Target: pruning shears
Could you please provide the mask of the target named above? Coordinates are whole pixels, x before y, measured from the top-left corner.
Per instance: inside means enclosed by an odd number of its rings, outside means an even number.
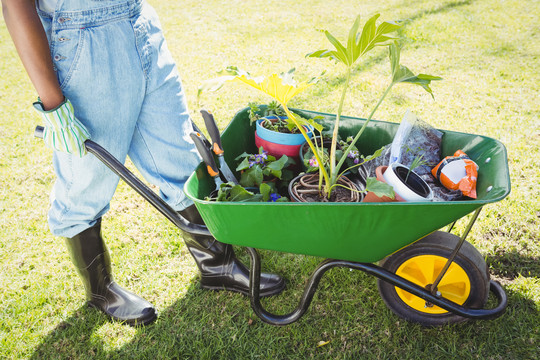
[[[196,125],[192,122],[194,130],[190,135],[201,157],[206,165],[208,174],[213,177],[216,184],[216,191],[223,182],[220,176],[221,173],[224,177],[224,181],[231,182],[238,185],[238,181],[228,166],[223,157],[224,152],[222,148],[220,134],[214,119],[211,113],[205,110],[200,110],[212,140],[211,144]],[[214,154],[218,156],[220,167],[217,166],[214,158]]]
[[[205,123],[207,129],[212,141],[211,149],[216,156],[217,154],[220,169],[225,178],[229,182],[238,183],[236,178],[230,169],[226,162],[224,158],[224,152],[221,141],[220,133],[216,123],[214,117],[211,112],[204,109],[200,111]]]

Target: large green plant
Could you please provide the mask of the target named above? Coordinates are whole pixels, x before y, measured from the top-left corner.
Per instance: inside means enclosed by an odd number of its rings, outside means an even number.
[[[346,47],[328,31],[323,31],[329,41],[334,48],[333,50],[324,49],[313,52],[307,55],[308,57],[329,58],[346,66],[345,81],[337,111],[336,119],[334,125],[329,161],[329,170],[326,171],[320,167],[323,179],[321,186],[324,194],[329,197],[333,188],[337,185],[338,178],[342,175],[338,171],[346,160],[348,155],[362,134],[378,108],[393,86],[399,83],[407,83],[420,85],[433,96],[432,92],[429,86],[432,80],[440,80],[440,77],[422,74],[415,75],[407,67],[400,65],[400,48],[395,37],[389,35],[401,26],[394,22],[383,22],[377,26],[376,21],[380,15],[376,14],[367,21],[360,33],[358,31],[360,24],[360,16],[357,17],[349,32]],[[357,60],[376,46],[388,46],[392,75],[392,81],[382,95],[359,131],[344,152],[336,165],[336,146],[338,139],[339,126],[345,98]],[[313,151],[317,151],[312,145],[308,140]]]

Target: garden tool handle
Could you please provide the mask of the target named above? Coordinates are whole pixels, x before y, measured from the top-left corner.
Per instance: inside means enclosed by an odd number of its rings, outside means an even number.
[[[221,139],[219,130],[214,118],[211,112],[207,110],[203,109],[200,111],[205,123],[205,125],[212,141],[212,151],[217,155],[222,155],[224,151],[221,143]]]
[[[206,147],[209,149],[210,149],[212,145],[210,143],[199,128],[194,121],[190,118],[192,127],[194,131],[200,134]]]
[[[42,126],[36,126],[34,133],[34,136],[37,138],[43,139],[44,127]]]
[[[203,109],[200,111],[205,123],[207,129],[212,141],[211,149],[218,157],[220,169],[221,173],[226,180],[235,184],[238,184],[238,181],[235,176],[230,169],[226,162],[224,158],[224,150],[222,146],[220,133],[214,117],[210,111]]]
[[[199,153],[206,165],[208,173],[213,177],[216,178],[219,176],[219,171],[214,160],[213,155],[207,147],[205,146],[203,138],[201,134],[197,132],[192,132],[190,135]]]

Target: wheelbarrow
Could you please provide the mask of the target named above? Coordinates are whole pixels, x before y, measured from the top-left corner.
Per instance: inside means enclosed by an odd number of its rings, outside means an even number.
[[[497,140],[482,136],[443,130],[442,157],[450,155],[460,148],[480,166],[476,200],[421,203],[302,203],[218,202],[206,200],[207,196],[216,189],[215,178],[209,175],[202,162],[186,182],[184,190],[187,196],[193,200],[207,226],[193,224],[183,218],[124,166],[99,145],[89,140],[85,143],[87,151],[97,157],[181,230],[198,234],[211,234],[219,241],[233,245],[246,247],[250,260],[250,298],[252,309],[263,322],[275,325],[287,325],[300,319],[308,309],[322,277],[326,271],[336,267],[344,267],[362,271],[376,277],[380,294],[386,305],[401,318],[428,326],[440,325],[472,319],[491,319],[500,316],[507,306],[507,296],[501,285],[490,279],[483,257],[466,239],[484,205],[504,199],[511,191],[505,146]],[[257,248],[325,258],[312,273],[296,308],[288,314],[273,314],[262,307],[259,293],[261,262]],[[226,163],[232,164],[237,156],[245,152],[255,153],[254,128],[250,123],[247,108],[237,113],[221,136]],[[370,154],[384,145],[391,143],[399,124],[373,120],[368,125],[358,147],[361,153]],[[366,119],[341,117],[340,134],[344,138],[356,133]],[[296,113],[308,118],[319,116],[323,125],[332,125],[335,115],[296,109]],[[470,219],[461,237],[450,233],[457,221],[469,214]],[[485,308],[490,292],[495,296],[496,305]],[[279,222],[287,223],[294,219],[296,227],[274,226]],[[36,136],[43,130],[37,127]],[[446,232],[439,230],[448,225]],[[272,223],[263,220],[271,217]]]

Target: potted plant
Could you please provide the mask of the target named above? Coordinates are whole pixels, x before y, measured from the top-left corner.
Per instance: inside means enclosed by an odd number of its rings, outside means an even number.
[[[234,66],[230,66],[219,73],[220,77],[205,82],[199,89],[198,97],[204,90],[215,91],[221,88],[228,81],[240,82],[263,92],[273,98],[274,102],[270,103],[271,114],[265,118],[264,113],[269,110],[263,110],[263,117],[259,115],[260,109],[250,104],[250,120],[257,122],[255,135],[256,147],[262,147],[272,155],[278,157],[286,155],[297,160],[300,146],[311,137],[316,122],[312,119],[305,119],[298,114],[294,114],[285,106],[291,98],[317,81],[317,77],[298,85],[294,79],[294,68],[284,73],[272,75],[268,77],[253,77],[248,73]]]
[[[385,171],[383,169],[383,176],[386,183],[392,186],[396,194],[405,201],[427,202],[433,200],[433,194],[431,189],[424,180],[409,168],[398,163],[390,164]]]
[[[256,122],[255,143],[258,148],[262,146],[269,154],[278,157],[285,155],[291,158],[298,160],[299,149],[306,141],[304,137],[294,122],[288,120],[288,118],[284,110],[276,101],[271,101],[263,111],[254,103],[249,103],[249,117],[252,123]],[[312,125],[304,125],[307,134],[311,137],[313,129]]]

